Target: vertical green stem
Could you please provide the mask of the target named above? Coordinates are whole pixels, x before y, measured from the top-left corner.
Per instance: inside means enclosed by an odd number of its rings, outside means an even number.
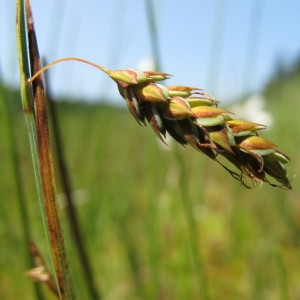
[[[199,234],[193,214],[193,207],[191,202],[191,198],[189,194],[188,185],[188,173],[182,156],[177,148],[175,151],[176,158],[179,165],[180,174],[179,181],[179,187],[180,197],[184,211],[185,216],[188,224],[188,229],[189,237],[195,270],[197,277],[197,281],[200,295],[202,300],[206,300],[209,299],[208,290],[208,286],[204,270],[204,266],[201,258],[201,254],[198,247],[197,240],[199,240]]]
[[[51,151],[45,99],[42,77],[40,76],[30,86],[27,80],[36,72],[41,68],[33,20],[29,1],[17,0],[16,23],[17,21],[17,38],[18,54],[20,74],[20,81],[22,101],[27,127],[32,157],[37,189],[45,230],[52,256],[52,263],[54,267],[59,294],[61,299],[75,299],[64,241],[61,222],[60,224],[59,210],[56,198],[55,182]]]

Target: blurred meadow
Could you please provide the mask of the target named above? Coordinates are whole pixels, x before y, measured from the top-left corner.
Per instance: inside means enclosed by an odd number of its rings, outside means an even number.
[[[89,102],[82,98],[62,98],[53,100],[62,146],[62,151],[78,216],[81,231],[93,272],[94,282],[104,299],[300,299],[300,189],[299,185],[300,157],[297,147],[300,131],[300,62],[299,57],[293,57],[293,65],[278,60],[273,73],[261,89],[224,103],[220,100],[220,107],[225,107],[250,121],[265,122],[270,126],[259,135],[274,142],[292,160],[287,166],[294,190],[288,191],[262,184],[253,189],[246,189],[215,162],[188,147],[184,148],[170,140],[167,147],[158,140],[150,127],[140,127],[123,105],[109,106],[110,99]],[[29,229],[31,239],[37,245],[50,269],[49,255],[37,198],[28,139],[20,97],[18,89],[7,86],[3,77],[0,92],[0,198],[0,299],[35,299],[33,282],[24,274],[28,269],[28,248],[24,235],[24,219]],[[90,299],[78,260],[68,221],[65,197],[59,172],[56,148],[53,141],[53,154],[55,165],[58,195],[73,278],[78,299]],[[151,46],[159,40],[159,33],[150,28]],[[44,285],[44,299],[55,299]],[[208,81],[212,83],[216,75],[212,72]],[[251,113],[262,118],[253,121]],[[26,217],[21,206],[22,200],[26,208]],[[154,57],[158,63],[159,53],[154,52]],[[155,12],[149,15],[155,20]],[[53,91],[49,88],[49,99]]]

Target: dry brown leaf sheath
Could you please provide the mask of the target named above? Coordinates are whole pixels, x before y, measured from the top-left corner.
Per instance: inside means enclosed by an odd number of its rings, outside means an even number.
[[[49,240],[51,245],[51,251],[53,259],[57,283],[61,300],[69,296],[73,296],[73,290],[72,285],[68,284],[70,276],[69,265],[64,242],[58,207],[56,200],[56,188],[53,164],[50,143],[50,139],[47,116],[46,100],[42,77],[39,75],[32,83],[32,98],[34,110],[36,133],[36,137],[39,168],[39,177],[41,182],[43,197],[43,203],[48,229]],[[30,68],[31,74],[35,74],[41,67],[40,59],[34,25],[34,22],[29,1],[25,1],[26,21],[26,25],[28,45]]]

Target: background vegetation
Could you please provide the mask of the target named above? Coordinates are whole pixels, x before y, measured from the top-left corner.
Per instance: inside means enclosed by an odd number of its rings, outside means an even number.
[[[293,191],[285,191],[264,185],[253,190],[248,190],[243,187],[215,163],[188,148],[178,147],[171,143],[169,148],[162,148],[150,128],[139,127],[125,109],[94,104],[90,105],[69,99],[56,102],[63,144],[84,239],[95,275],[95,281],[100,287],[105,299],[198,299],[204,296],[203,287],[210,299],[296,299],[300,297],[299,281],[300,277],[300,221],[299,186],[297,177],[292,181]],[[46,245],[39,212],[19,93],[2,87],[0,104],[1,152],[1,168],[0,193],[1,197],[0,230],[0,290],[2,299],[31,299],[32,285],[23,272],[27,271],[24,240],[17,197],[16,176],[13,170],[13,145],[19,162],[25,199],[28,205],[32,238],[47,258]],[[299,174],[300,164],[297,146],[300,127],[298,114],[300,70],[298,64],[292,72],[278,71],[264,90],[267,111],[274,117],[274,124],[261,135],[280,145],[280,149],[289,155],[292,159],[288,169],[291,176]],[[66,224],[66,239],[69,246],[72,271],[80,298],[84,299],[85,292],[79,268],[77,264]],[[65,220],[64,196],[60,194],[63,220]],[[15,145],[11,144],[11,129],[15,137]]]
[[[55,104],[65,158],[82,234],[94,275],[94,280],[104,299],[300,299],[300,226],[299,181],[297,176],[292,182],[293,191],[285,191],[265,185],[252,190],[247,190],[231,177],[218,165],[190,148],[183,148],[170,142],[168,147],[162,146],[150,128],[140,128],[124,107],[112,107],[97,103],[89,104],[82,99],[56,99]],[[23,215],[18,199],[22,198],[26,201],[31,239],[38,246],[49,268],[51,268],[36,192],[25,122],[19,92],[0,84],[0,294],[0,299],[34,299],[34,286],[25,274],[28,269],[28,246],[25,241]],[[290,176],[299,175],[300,165],[298,150],[300,98],[299,94],[300,64],[297,60],[292,69],[279,68],[262,91],[267,111],[272,115],[273,124],[260,135],[278,144],[280,149],[291,157],[291,163],[287,165]],[[76,291],[79,299],[89,299],[86,287],[71,235],[67,217],[65,200],[59,174],[57,174],[59,199]],[[54,299],[51,293],[43,286],[44,299]],[[57,158],[53,147],[54,159],[57,165]]]

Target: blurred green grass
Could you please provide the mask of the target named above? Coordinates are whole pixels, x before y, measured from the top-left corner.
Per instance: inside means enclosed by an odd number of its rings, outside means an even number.
[[[105,299],[201,299],[202,292],[199,288],[197,265],[193,256],[192,243],[196,244],[206,281],[207,288],[210,299],[300,299],[300,293],[300,221],[299,186],[297,177],[292,181],[293,191],[280,190],[267,185],[251,190],[245,189],[214,162],[191,149],[170,144],[168,149],[163,151],[150,127],[143,128],[137,124],[126,110],[108,106],[76,102],[58,101],[57,106],[65,154],[73,188],[82,231],[96,278]],[[4,93],[2,88],[0,107],[1,144],[0,149],[0,192],[1,198],[0,221],[0,299],[32,299],[32,285],[24,273],[27,269],[22,232],[9,141],[8,116],[3,97],[9,100],[12,119],[16,130],[18,150],[25,194],[29,209],[33,240],[41,250],[46,259],[48,255],[36,195],[26,130],[18,93],[11,91]],[[287,167],[291,177],[300,171],[299,153],[297,148],[300,126],[298,114],[300,106],[299,92],[300,72],[296,71],[273,79],[265,89],[266,109],[273,115],[274,124],[260,135],[279,145],[279,149],[291,156],[291,162]],[[80,271],[67,225],[65,224],[73,274],[80,299],[86,299]],[[184,203],[190,207],[196,234],[193,242]],[[182,199],[179,180],[183,180],[187,191],[186,199]],[[66,210],[62,207],[62,217],[67,224]],[[178,154],[181,158],[185,173],[180,165]],[[62,190],[58,181],[58,193]]]

